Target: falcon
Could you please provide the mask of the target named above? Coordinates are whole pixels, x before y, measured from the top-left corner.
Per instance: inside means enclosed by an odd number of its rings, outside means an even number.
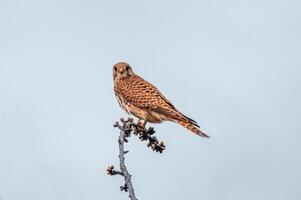
[[[191,132],[203,137],[209,138],[209,136],[203,132],[197,122],[190,118],[186,116],[175,108],[175,106],[153,85],[134,73],[131,67],[128,63],[124,62],[117,62],[113,67],[113,71],[114,91],[120,107],[124,110],[129,114],[134,116],[138,118],[138,124],[142,124],[144,128],[147,122],[154,123],[160,123],[164,121],[169,121],[177,123],[191,131]]]

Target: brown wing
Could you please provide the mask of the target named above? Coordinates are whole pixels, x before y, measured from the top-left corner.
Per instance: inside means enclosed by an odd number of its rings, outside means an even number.
[[[169,107],[174,108],[174,107],[160,92],[157,88],[150,83],[146,81],[140,77],[136,75],[129,77],[125,79],[119,80],[116,84],[115,90],[127,101],[133,104],[138,107],[144,108],[148,108]]]
[[[133,104],[138,107],[145,108],[157,112],[166,116],[172,119],[176,119],[184,121],[189,122],[198,127],[199,127],[196,121],[186,116],[177,110],[167,98],[163,96],[163,94],[153,85],[142,78],[136,75],[129,77],[125,79],[120,80],[116,83],[115,90],[127,101]]]

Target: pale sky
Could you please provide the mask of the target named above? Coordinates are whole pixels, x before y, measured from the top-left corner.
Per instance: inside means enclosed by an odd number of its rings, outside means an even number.
[[[1,0],[0,8],[0,200],[101,200],[105,199],[116,200],[128,199],[128,194],[118,191],[123,182],[122,177],[109,177],[104,170],[110,164],[118,165],[117,130],[111,126],[119,117],[128,117],[119,107],[112,89],[112,64],[122,60],[130,63],[134,71],[158,87],[175,106],[188,116],[196,120],[211,138],[204,139],[191,134],[184,128],[169,122],[154,126],[158,138],[166,143],[167,149],[162,155],[154,153],[136,138],[132,137],[126,147],[130,152],[125,159],[139,200],[167,199],[182,200],[301,200],[301,138],[300,134],[301,92],[301,4],[300,0],[222,1],[156,1],[67,1]]]

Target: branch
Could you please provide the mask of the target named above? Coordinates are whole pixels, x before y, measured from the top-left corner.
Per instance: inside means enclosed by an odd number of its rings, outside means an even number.
[[[154,151],[162,153],[165,149],[165,146],[163,142],[159,142],[157,138],[153,135],[155,132],[153,128],[146,129],[145,127],[142,127],[138,124],[133,123],[133,119],[129,118],[125,121],[123,118],[119,121],[123,122],[121,126],[118,121],[114,125],[114,127],[117,127],[120,131],[120,135],[118,139],[119,149],[119,153],[120,171],[116,170],[115,170],[113,165],[108,167],[107,170],[107,174],[112,176],[115,175],[119,175],[124,177],[125,185],[120,187],[121,191],[129,192],[129,196],[131,200],[137,200],[137,199],[134,192],[134,188],[131,180],[131,176],[128,171],[125,164],[125,159],[124,155],[129,152],[124,150],[124,143],[128,143],[128,139],[133,131],[134,136],[135,134],[142,141],[148,140],[147,148],[148,147],[149,147]]]

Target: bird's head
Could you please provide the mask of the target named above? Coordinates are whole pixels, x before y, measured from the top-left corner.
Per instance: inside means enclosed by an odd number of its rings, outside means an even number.
[[[134,73],[131,67],[128,63],[123,62],[120,62],[116,63],[113,67],[113,79],[116,80],[123,79],[128,77],[132,75],[134,75]]]

